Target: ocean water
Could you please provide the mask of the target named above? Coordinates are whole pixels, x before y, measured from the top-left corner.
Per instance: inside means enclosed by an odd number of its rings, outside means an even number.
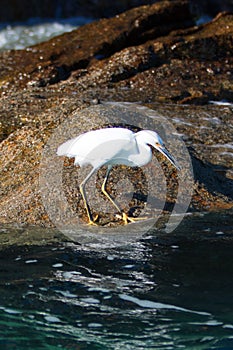
[[[232,235],[233,231],[232,212],[206,214],[194,214],[187,216],[175,232],[166,235],[161,232],[152,230],[148,236],[139,241],[128,243],[119,247],[90,247],[72,243],[47,246],[12,246],[0,252],[0,274],[1,278],[0,289],[0,348],[21,350],[30,349],[36,350],[43,349],[172,349],[233,349],[233,301],[232,297],[233,283],[233,246]]]
[[[72,30],[91,21],[91,18],[83,17],[74,17],[67,19],[43,19],[38,18],[30,19],[24,22],[6,23],[0,23],[0,51],[11,49],[22,49],[29,46],[48,40],[53,37]]]

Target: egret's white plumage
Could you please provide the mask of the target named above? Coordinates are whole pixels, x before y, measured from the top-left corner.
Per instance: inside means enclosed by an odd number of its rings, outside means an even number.
[[[109,166],[102,186],[102,191],[121,214],[121,210],[108,193],[105,188],[109,173],[113,165],[120,164],[133,167],[136,166],[142,166],[148,164],[152,158],[152,153],[151,146],[161,152],[178,170],[179,167],[176,161],[165,147],[161,138],[156,132],[149,130],[143,130],[135,133],[129,129],[113,127],[89,131],[60,145],[57,150],[57,155],[62,156],[75,157],[75,165],[79,165],[81,167],[88,164],[92,165],[93,168],[88,175],[80,185],[80,190],[83,197],[90,224],[94,222],[87,201],[85,191],[85,184],[95,171],[104,165]],[[128,220],[133,221],[126,214],[122,213],[123,218],[126,224]]]

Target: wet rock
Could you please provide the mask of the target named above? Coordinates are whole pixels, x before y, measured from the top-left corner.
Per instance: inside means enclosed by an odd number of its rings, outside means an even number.
[[[167,36],[163,36],[147,42],[136,47],[128,47],[114,54],[109,58],[102,60],[89,68],[90,69],[77,80],[81,86],[89,86],[94,87],[102,82],[109,85],[126,89],[124,94],[134,94],[139,96],[146,91],[147,101],[155,101],[202,104],[212,100],[232,99],[233,95],[232,76],[231,72],[233,52],[232,40],[233,30],[233,15],[224,14],[219,16],[213,21],[203,26],[181,31],[172,32]]]
[[[171,30],[175,28],[182,28],[193,23],[189,10],[187,1],[175,1],[171,3],[166,1],[150,6],[145,6],[130,10],[111,19],[103,19],[97,22],[93,22],[83,27],[55,38],[49,41],[29,48],[24,50],[5,52],[0,55],[0,61],[5,64],[0,65],[0,87],[3,91],[8,90],[11,85],[23,87],[27,84],[32,85],[44,86],[48,84],[53,84],[68,78],[73,71],[82,71],[98,60],[110,56],[126,47],[134,45],[147,40],[152,37],[157,37],[166,34]]]
[[[65,1],[50,0],[49,2],[45,0],[32,0],[30,7],[26,1],[13,0],[5,1],[7,0],[2,0],[0,10],[0,21],[21,21],[30,18],[57,18],[55,19],[79,16],[85,16],[93,18],[106,17],[113,16],[130,8],[138,6],[152,3],[152,1],[140,0],[119,0],[113,3],[106,0],[89,1],[81,0],[69,0]]]
[[[4,22],[13,21],[23,21],[29,18],[57,18],[55,19],[78,16],[88,16],[86,17],[96,18],[113,16],[130,8],[142,5],[151,4],[155,2],[151,0],[119,0],[111,4],[108,0],[84,1],[86,0],[68,0],[64,1],[50,0],[49,2],[45,0],[32,0],[30,7],[26,0],[2,0],[0,7],[0,21]],[[219,12],[224,11],[233,11],[233,4],[232,0],[190,0],[190,7],[193,13],[199,16],[205,15],[214,16]]]
[[[117,101],[138,102],[146,105],[170,119],[183,138],[191,154],[194,169],[195,183],[191,210],[227,209],[233,206],[232,121],[233,105],[217,106],[210,101],[224,99],[230,102],[233,97],[232,73],[233,41],[233,15],[229,13],[220,14],[212,22],[199,26],[195,26],[187,1],[165,1],[154,5],[135,8],[113,18],[93,22],[70,33],[54,38],[49,41],[21,51],[8,51],[0,54],[0,133],[1,141],[0,148],[1,184],[0,221],[5,223],[17,222],[48,226],[52,225],[41,201],[38,185],[39,167],[44,146],[54,130],[62,121],[86,107],[107,101]],[[74,193],[67,190],[67,196],[74,202]],[[86,123],[80,125],[80,134],[90,124]],[[171,191],[168,206],[173,205]],[[79,214],[85,219],[85,211],[81,209]],[[170,183],[171,189],[175,183]]]
[[[214,16],[218,14],[220,12],[229,11],[233,11],[233,1],[231,0],[227,0],[223,1],[219,0],[191,0],[190,3],[193,12],[200,16]]]

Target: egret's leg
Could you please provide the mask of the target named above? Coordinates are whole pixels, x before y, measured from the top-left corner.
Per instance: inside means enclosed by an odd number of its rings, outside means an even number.
[[[117,214],[116,216],[122,219],[124,223],[124,224],[128,224],[129,222],[133,222],[138,221],[143,219],[141,218],[137,218],[129,217],[126,213],[122,212],[122,211],[118,205],[117,205],[109,194],[106,190],[106,185],[108,178],[110,172],[112,168],[113,167],[109,165],[103,182],[101,189],[104,194],[111,202],[115,207],[120,214],[121,215]]]
[[[85,190],[85,186],[87,182],[91,177],[96,170],[94,167],[89,174],[87,176],[81,183],[79,187],[80,188],[80,192],[82,196],[84,201],[84,205],[88,216],[89,222],[89,224],[96,225],[96,224],[93,219],[90,209],[87,199],[87,198]]]
[[[102,185],[101,189],[103,193],[111,202],[115,207],[116,208],[118,212],[122,214],[122,212],[120,208],[114,201],[107,191],[106,190],[106,185],[110,171],[111,171],[112,167],[110,164],[107,169],[107,171]]]

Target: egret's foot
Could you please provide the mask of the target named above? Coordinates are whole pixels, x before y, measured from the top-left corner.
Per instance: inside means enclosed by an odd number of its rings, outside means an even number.
[[[98,225],[98,224],[91,220],[90,220],[87,225],[99,226]]]
[[[140,221],[146,219],[145,217],[131,217],[126,214],[127,213],[122,213],[122,215],[118,215],[117,213],[117,217],[122,219],[125,225],[131,222],[132,223],[137,222],[135,221]]]
[[[98,213],[94,218],[93,220],[91,219],[89,219],[88,225],[98,226],[98,224],[96,222],[99,216],[98,217]]]

